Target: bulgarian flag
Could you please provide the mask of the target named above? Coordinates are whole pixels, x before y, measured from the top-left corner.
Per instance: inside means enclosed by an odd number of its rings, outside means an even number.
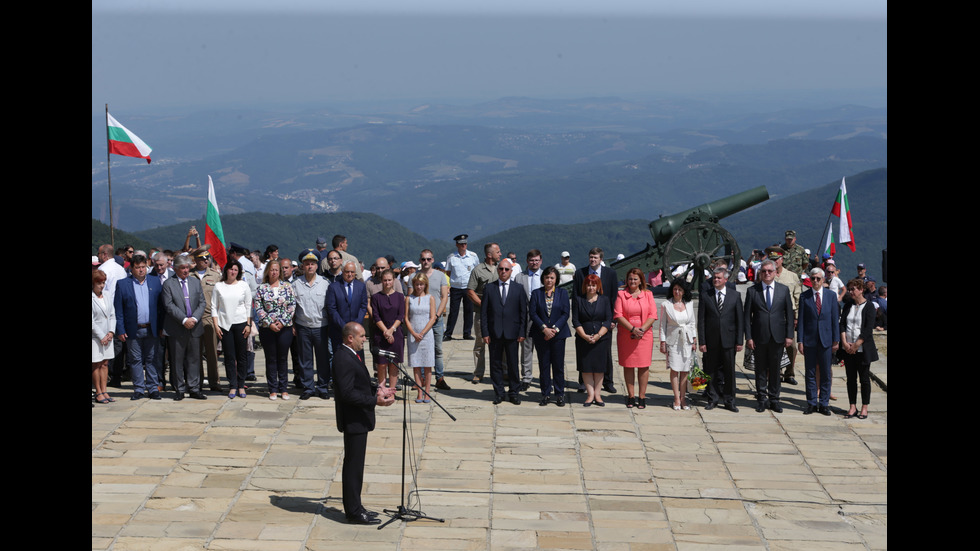
[[[830,255],[832,258],[836,253],[835,243],[833,239],[832,226],[828,226],[828,231],[827,236],[824,247],[824,253]]]
[[[839,191],[832,209],[832,214],[839,217],[839,230],[838,234],[839,242],[843,244],[847,244],[851,251],[855,253],[856,249],[853,236],[851,214],[849,206],[844,178],[842,178],[842,182]]]
[[[109,153],[124,156],[142,158],[146,158],[148,165],[151,161],[150,156],[152,149],[138,137],[113,118],[107,111],[107,127],[108,147]]]
[[[223,268],[227,261],[225,241],[219,215],[212,179],[209,174],[208,202],[206,214],[205,227],[205,243],[211,245],[209,250],[211,254],[218,266]]]

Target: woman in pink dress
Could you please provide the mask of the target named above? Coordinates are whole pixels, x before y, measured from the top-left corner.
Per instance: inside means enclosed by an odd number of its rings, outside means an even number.
[[[626,404],[627,408],[646,409],[645,396],[653,350],[653,338],[652,325],[657,319],[657,307],[652,293],[646,289],[643,272],[638,268],[633,268],[627,273],[625,289],[619,291],[614,310],[614,318],[618,322],[617,339],[619,364],[624,368],[624,377],[628,394]],[[638,380],[639,387],[637,390],[634,380]],[[634,376],[634,369],[638,370]]]

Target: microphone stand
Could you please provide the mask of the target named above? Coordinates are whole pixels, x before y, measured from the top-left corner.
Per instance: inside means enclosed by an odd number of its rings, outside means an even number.
[[[395,520],[414,521],[422,518],[445,523],[444,519],[426,516],[423,512],[409,509],[406,505],[405,487],[407,440],[407,432],[408,428],[407,421],[408,397],[407,393],[410,387],[416,387],[454,421],[457,419],[451,414],[421,386],[416,382],[402,366],[398,364],[398,368],[405,378],[402,385],[403,417],[402,427],[403,433],[402,445],[401,502],[396,510],[384,509],[383,512],[391,516],[390,520],[379,526],[378,531]],[[392,352],[382,350],[378,353],[392,360],[396,355]]]

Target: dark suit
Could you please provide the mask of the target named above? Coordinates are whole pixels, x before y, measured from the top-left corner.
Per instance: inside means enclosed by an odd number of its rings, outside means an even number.
[[[568,325],[570,314],[570,302],[568,293],[564,289],[555,288],[550,315],[547,309],[545,290],[542,286],[531,293],[529,308],[530,323],[529,331],[530,337],[537,351],[540,385],[543,397],[550,396],[554,384],[555,397],[563,397],[565,389],[564,360],[565,341],[571,334]],[[559,330],[551,340],[544,340],[543,326]]]
[[[360,360],[355,352],[343,344],[339,344],[334,358],[333,375],[337,429],[344,434],[344,457],[342,471],[343,505],[346,516],[350,519],[355,515],[364,511],[360,497],[363,484],[363,474],[368,432],[375,429],[375,409],[377,402],[377,387],[372,384],[362,356]]]
[[[601,266],[599,276],[602,286],[602,296],[607,297],[612,312],[615,312],[615,305],[618,295],[618,278],[616,271],[607,266]],[[573,277],[573,296],[584,297],[585,293],[582,288],[584,280],[591,272],[591,267],[587,265],[576,271]],[[611,355],[612,346],[609,347],[609,357],[606,370],[604,374],[603,385],[604,389],[609,389],[613,384],[613,363]],[[615,319],[614,318],[609,325],[609,333],[611,336]],[[579,375],[579,383],[581,383],[581,375]]]
[[[348,300],[346,282],[341,278],[330,284],[326,297],[327,315],[329,320],[328,327],[328,333],[334,354],[342,345],[342,328],[348,322],[354,321],[362,324],[367,312],[367,292],[364,282],[356,279],[352,281],[353,288],[350,300]]]
[[[780,393],[780,361],[786,346],[785,339],[792,339],[794,322],[792,298],[787,287],[780,283],[773,281],[771,295],[771,307],[767,306],[764,283],[760,281],[749,287],[744,305],[745,340],[752,340],[754,345],[755,376],[757,399],[761,405],[778,404]]]
[[[725,404],[733,404],[735,396],[735,361],[736,347],[743,344],[744,314],[740,295],[735,288],[726,286],[724,293],[724,298],[720,311],[718,305],[717,290],[712,286],[708,292],[702,291],[697,314],[698,340],[706,349],[703,359],[705,373],[711,377],[708,384],[708,400],[717,404],[723,397]]]
[[[179,395],[188,392],[200,392],[200,372],[201,364],[200,342],[204,327],[201,322],[205,309],[204,293],[200,281],[195,277],[190,276],[186,279],[191,315],[187,316],[181,280],[176,276],[169,279],[164,283],[161,296],[161,305],[165,312],[164,329],[167,333],[171,364],[171,381]],[[198,321],[192,329],[187,329],[182,322],[186,317],[192,317]]]
[[[158,278],[146,277],[143,284],[146,285],[148,318],[143,324],[139,324],[137,296],[134,287],[135,279],[131,276],[117,283],[114,299],[114,307],[116,311],[116,335],[126,335],[128,362],[135,392],[146,394],[156,393],[159,384],[158,371],[155,360],[158,344],[159,332],[163,325],[163,309],[158,307],[162,292],[162,286]]]
[[[804,346],[805,384],[807,403],[811,406],[829,406],[829,399],[831,391],[831,365],[833,345],[839,342],[840,335],[839,324],[840,317],[836,293],[826,288],[820,287],[821,307],[819,315],[817,311],[814,288],[808,289],[802,293],[799,303],[797,329],[797,342]],[[816,371],[820,368],[820,396],[818,405],[816,378]]]
[[[509,398],[515,398],[520,390],[521,378],[521,365],[518,359],[518,338],[524,337],[527,333],[528,300],[524,288],[520,283],[508,280],[506,301],[501,300],[501,290],[503,282],[496,280],[485,285],[482,299],[481,310],[481,320],[482,334],[489,338],[491,380],[497,397],[501,398],[505,395],[503,375],[503,358],[506,354],[509,385]]]

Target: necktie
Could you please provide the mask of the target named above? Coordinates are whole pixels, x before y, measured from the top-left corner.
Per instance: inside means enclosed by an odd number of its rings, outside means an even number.
[[[347,298],[348,304],[351,304],[352,296],[352,283],[348,283],[347,286]]]
[[[719,311],[721,311],[724,299],[724,297],[723,293],[719,292],[716,293],[717,299],[717,306]]]
[[[505,304],[506,300],[507,292],[507,283],[505,282],[501,284],[501,298],[502,304]]]
[[[816,304],[817,314],[819,317],[821,310],[821,292],[817,291],[815,294]]]
[[[188,317],[192,317],[192,311],[189,300],[189,296],[187,286],[186,279],[182,279],[181,282],[184,301],[185,305],[186,315]]]
[[[767,285],[766,288],[766,299],[767,309],[771,309],[771,287]]]

